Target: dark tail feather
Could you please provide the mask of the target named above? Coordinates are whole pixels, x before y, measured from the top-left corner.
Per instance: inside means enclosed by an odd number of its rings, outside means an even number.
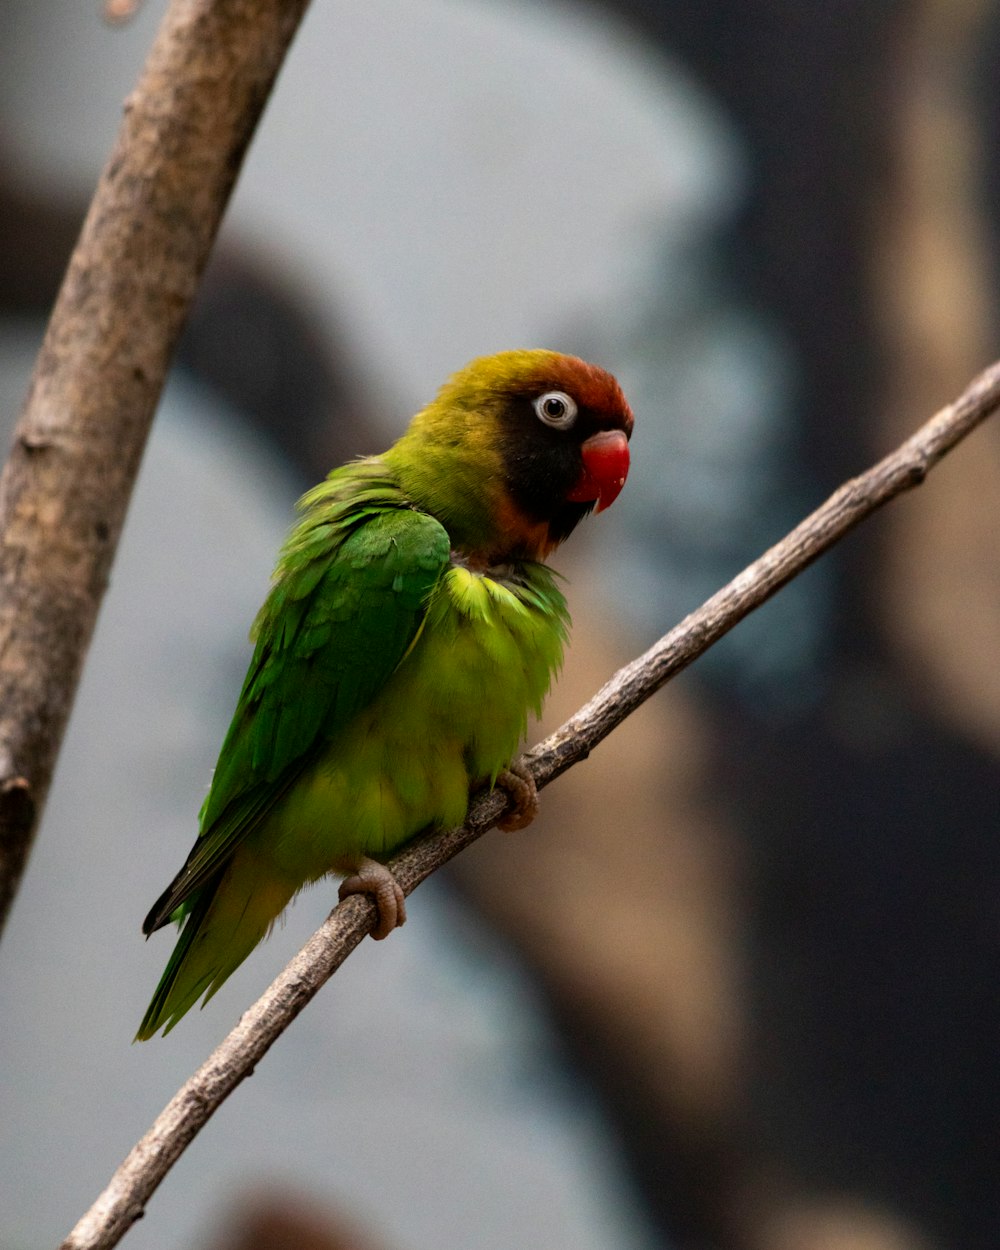
[[[180,1002],[170,1001],[177,987],[178,979],[187,956],[214,899],[218,885],[218,880],[204,887],[185,918],[181,932],[134,1040],[148,1040],[164,1025],[165,1036],[208,987],[211,977],[206,975],[204,982],[190,986]],[[147,934],[153,930],[144,927]],[[151,916],[157,911],[155,906]]]
[[[202,884],[182,906],[189,909],[176,945],[137,1034],[137,1041],[150,1037],[162,1026],[166,1034],[201,997],[206,1003],[266,935],[302,883],[291,881],[261,863],[257,855],[238,852],[222,872]]]
[[[171,901],[175,882],[170,885],[158,898],[143,921],[142,932],[147,937],[167,924],[171,918],[171,911],[164,910]]]

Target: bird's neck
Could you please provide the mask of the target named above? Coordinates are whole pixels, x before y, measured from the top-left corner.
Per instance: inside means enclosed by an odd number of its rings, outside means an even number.
[[[421,413],[400,440],[383,457],[408,500],[440,521],[449,534],[454,550],[471,568],[483,568],[524,560],[543,560],[556,544],[550,540],[548,523],[528,518],[510,497],[502,455],[488,441],[466,431],[443,437],[435,423],[421,420]]]

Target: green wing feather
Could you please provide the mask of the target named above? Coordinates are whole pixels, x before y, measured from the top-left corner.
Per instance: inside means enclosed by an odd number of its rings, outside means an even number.
[[[143,926],[147,935],[163,925],[226,865],[235,849],[301,773],[317,748],[367,706],[404,657],[421,628],[428,596],[448,563],[450,544],[446,531],[433,517],[409,508],[377,459],[340,468],[301,500],[308,515],[291,533],[278,560],[274,586],[251,631],[256,647],[200,818],[201,833],[184,867],[151,910]]]

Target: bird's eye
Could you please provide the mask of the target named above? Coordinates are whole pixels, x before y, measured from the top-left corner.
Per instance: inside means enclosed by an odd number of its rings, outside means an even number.
[[[534,400],[534,408],[537,415],[542,422],[556,429],[565,429],[571,427],[577,415],[577,404],[567,393],[556,391],[545,393]]]

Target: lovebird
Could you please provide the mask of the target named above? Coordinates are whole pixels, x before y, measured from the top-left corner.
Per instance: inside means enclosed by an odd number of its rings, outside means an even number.
[[[255,648],[199,819],[199,835],[184,865],[144,919],[146,936],[173,920],[181,925],[177,942],[137,1033],[137,1041],[171,1029],[201,997],[204,1005],[266,935],[301,888],[329,874],[344,875],[339,894],[371,893],[379,911],[373,937],[383,938],[406,919],[403,892],[383,861],[417,833],[462,824],[472,791],[500,784],[514,795],[515,809],[501,825],[514,829],[528,824],[538,800],[529,776],[509,767],[561,664],[569,623],[566,602],[545,560],[587,514],[610,506],[626,482],[633,415],[615,378],[599,367],[550,350],[519,350],[476,359],[452,377],[387,452],[338,467],[299,501],[300,518],[280,550],[271,589],[250,633]]]

